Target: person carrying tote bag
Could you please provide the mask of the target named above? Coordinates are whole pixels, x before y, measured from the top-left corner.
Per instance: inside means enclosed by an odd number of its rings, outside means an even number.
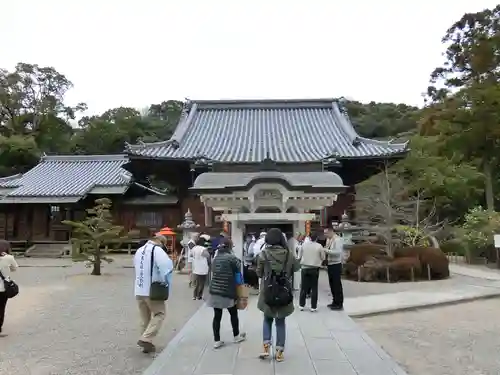
[[[236,306],[238,310],[244,310],[246,309],[248,305],[249,291],[248,287],[245,285],[242,274],[241,272],[236,272],[235,276],[236,288],[236,293],[237,297]]]
[[[134,256],[135,280],[135,294],[140,314],[142,330],[141,336],[136,344],[142,348],[144,353],[155,352],[156,348],[151,341],[157,336],[164,320],[166,307],[165,302],[168,298],[171,290],[172,280],[173,263],[165,251],[167,240],[163,235],[157,235],[137,250]]]
[[[10,243],[4,240],[0,240],[0,337],[5,337],[6,335],[2,332],[8,299],[15,297],[19,292],[19,288],[17,284],[10,279],[10,273],[17,270],[18,265],[14,258],[10,253]]]

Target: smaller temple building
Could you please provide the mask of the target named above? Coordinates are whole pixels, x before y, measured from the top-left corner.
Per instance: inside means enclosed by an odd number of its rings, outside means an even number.
[[[60,242],[67,242],[70,237],[69,228],[61,223],[64,220],[81,220],[85,215],[85,210],[93,206],[96,198],[107,197],[113,201],[113,212],[117,222],[129,229],[139,229],[145,238],[154,230],[160,229],[165,222],[178,222],[183,216],[177,206],[178,198],[133,181],[131,174],[121,167],[129,161],[127,155],[66,155],[64,156],[43,156],[38,165],[24,174],[0,178],[0,238],[15,242],[22,241],[31,243]]]

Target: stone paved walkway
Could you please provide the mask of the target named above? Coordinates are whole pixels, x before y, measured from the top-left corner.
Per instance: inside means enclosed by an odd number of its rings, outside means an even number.
[[[485,266],[479,265],[465,265],[450,264],[449,268],[452,273],[460,275],[482,279],[494,281],[500,281],[500,270],[496,269],[490,269]]]
[[[406,373],[343,312],[334,312],[323,307],[316,313],[296,311],[287,321],[287,337],[286,360],[279,364],[271,360],[263,361],[256,358],[261,349],[262,316],[256,307],[256,299],[252,299],[247,310],[240,313],[241,329],[247,333],[248,338],[246,342],[234,345],[231,341],[232,336],[228,313],[224,312],[222,336],[229,344],[215,351],[212,347],[213,342],[211,331],[212,310],[204,306],[198,311],[145,372],[144,375],[248,375],[252,374],[275,375],[405,375]]]

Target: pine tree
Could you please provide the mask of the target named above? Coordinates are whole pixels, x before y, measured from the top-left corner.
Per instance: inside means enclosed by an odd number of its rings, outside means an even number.
[[[74,261],[86,261],[89,268],[92,267],[91,275],[101,275],[101,261],[110,263],[114,260],[107,257],[107,248],[113,246],[117,246],[131,237],[133,233],[125,233],[123,226],[115,225],[110,211],[112,203],[110,199],[106,198],[100,198],[95,201],[95,207],[86,210],[87,214],[85,219],[77,222],[73,221],[63,221],[63,223],[73,228],[72,238],[73,250],[72,254]]]

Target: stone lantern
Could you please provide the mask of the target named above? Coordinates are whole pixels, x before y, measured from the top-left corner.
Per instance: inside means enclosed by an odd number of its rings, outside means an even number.
[[[343,257],[344,261],[348,259],[350,254],[349,248],[353,243],[352,239],[353,235],[353,232],[359,230],[349,222],[349,218],[348,214],[344,211],[343,216],[342,214],[340,223],[332,223],[332,226],[337,229],[340,233],[342,237],[344,245],[344,252]]]
[[[181,269],[180,265],[183,263],[188,265],[189,268],[190,264],[186,262],[188,255],[188,246],[187,248],[188,243],[191,239],[195,240],[199,234],[198,231],[200,225],[195,223],[193,220],[192,214],[189,208],[184,216],[184,220],[181,224],[176,227],[182,231],[183,237],[181,241],[182,249],[180,260],[178,263],[177,269],[179,270]],[[192,270],[188,269],[186,270],[189,272]]]
[[[189,208],[184,216],[184,220],[181,224],[176,227],[182,231],[183,237],[181,244],[183,247],[187,246],[188,241],[195,238],[198,234],[198,230],[201,225],[194,223],[192,214]]]

